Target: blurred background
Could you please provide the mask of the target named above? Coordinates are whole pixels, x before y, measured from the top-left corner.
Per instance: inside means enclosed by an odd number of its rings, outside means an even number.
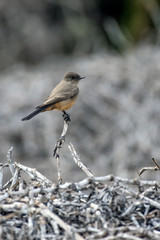
[[[80,84],[80,97],[72,109],[68,111],[72,119],[67,135],[67,139],[61,151],[61,162],[62,174],[64,181],[77,181],[86,177],[75,164],[69,151],[68,144],[72,142],[83,163],[97,176],[107,175],[111,173],[123,177],[138,177],[137,171],[142,167],[153,166],[151,158],[155,157],[160,163],[160,0],[136,0],[132,1],[124,0],[67,0],[13,0],[0,0],[0,97],[1,101],[0,114],[0,162],[6,162],[6,155],[9,148],[13,145],[13,160],[30,167],[34,167],[50,179],[56,181],[57,177],[55,160],[52,156],[55,143],[60,136],[63,125],[62,113],[57,111],[48,112],[40,114],[28,122],[22,122],[21,118],[33,111],[35,107],[43,102],[53,88],[60,80],[66,71],[74,71],[87,77]],[[141,177],[145,179],[159,179],[159,173],[147,172]]]

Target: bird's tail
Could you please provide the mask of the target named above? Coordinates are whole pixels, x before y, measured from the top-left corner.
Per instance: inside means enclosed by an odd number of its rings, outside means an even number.
[[[42,107],[40,107],[38,108],[27,116],[21,119],[23,121],[29,120],[44,110],[44,108]]]

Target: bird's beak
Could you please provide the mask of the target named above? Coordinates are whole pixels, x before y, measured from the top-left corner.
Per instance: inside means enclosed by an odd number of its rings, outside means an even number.
[[[79,79],[80,80],[86,78],[84,76],[80,76]]]

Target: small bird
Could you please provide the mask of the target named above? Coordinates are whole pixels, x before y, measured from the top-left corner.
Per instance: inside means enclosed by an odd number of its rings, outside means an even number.
[[[25,117],[20,120],[24,121],[29,120],[38,114],[42,112],[53,110],[55,109],[58,110],[62,111],[65,115],[69,117],[69,116],[65,111],[73,106],[77,98],[79,93],[79,89],[78,86],[79,80],[86,78],[74,72],[67,72],[64,76],[60,83],[55,87],[46,99],[42,104],[36,107],[36,110],[31,113]]]

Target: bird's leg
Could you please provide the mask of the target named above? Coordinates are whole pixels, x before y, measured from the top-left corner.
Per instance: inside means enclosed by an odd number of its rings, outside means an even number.
[[[63,112],[62,118],[63,116],[64,121],[65,121],[69,124],[70,121],[71,123],[71,119],[69,113],[68,115],[65,111],[61,111]]]

